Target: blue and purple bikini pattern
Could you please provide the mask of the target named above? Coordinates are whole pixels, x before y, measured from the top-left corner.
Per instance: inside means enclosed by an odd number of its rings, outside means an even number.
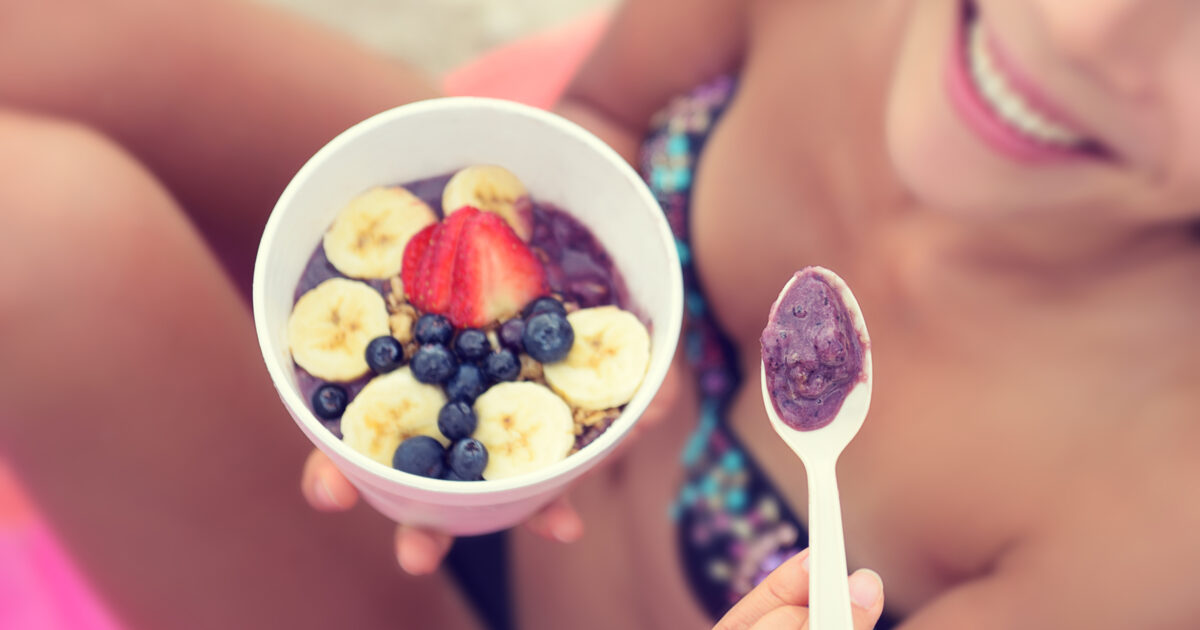
[[[684,277],[685,295],[684,350],[701,392],[700,416],[681,456],[686,480],[669,512],[677,524],[680,555],[695,594],[715,619],[719,617],[783,561],[807,546],[807,534],[765,476],[734,437],[724,422],[732,396],[741,382],[736,351],[711,317],[694,268],[689,238],[689,210],[694,172],[705,140],[734,93],[735,80],[723,76],[672,102],[655,120],[640,157],[642,175],[662,206],[674,235]]]

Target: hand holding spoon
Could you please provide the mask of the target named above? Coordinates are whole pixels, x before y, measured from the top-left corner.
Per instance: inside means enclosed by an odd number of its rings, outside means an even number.
[[[797,272],[784,287],[771,310],[762,338],[762,391],[767,412],[774,429],[801,460],[807,472],[809,497],[810,583],[810,627],[814,630],[853,630],[841,514],[836,477],[836,460],[863,424],[868,411],[873,385],[869,335],[857,302],[846,283],[832,271],[818,267],[810,267]]]

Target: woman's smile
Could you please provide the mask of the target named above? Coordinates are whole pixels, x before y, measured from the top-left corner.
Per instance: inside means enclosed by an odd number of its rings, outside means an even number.
[[[948,58],[947,79],[950,101],[967,126],[975,132],[985,144],[1009,158],[1025,162],[1048,160],[1094,158],[1104,153],[1099,144],[1089,138],[1085,132],[1065,114],[1060,106],[1049,99],[1038,85],[1003,53],[974,6],[968,2],[964,7],[963,18],[955,32],[954,45]]]

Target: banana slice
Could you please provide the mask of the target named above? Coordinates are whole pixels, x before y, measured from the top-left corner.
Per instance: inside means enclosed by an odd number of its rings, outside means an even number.
[[[473,437],[483,443],[488,452],[488,464],[483,473],[484,479],[492,480],[510,477],[540,469],[567,457],[575,441],[572,412],[564,401],[544,386],[529,382],[505,382],[494,386],[477,398],[474,408],[479,422]]]
[[[355,197],[342,209],[324,236],[323,244],[326,257],[341,273],[354,278],[373,279],[387,278],[400,273],[405,247],[412,236],[425,227],[437,221],[437,216],[426,203],[402,187],[373,188]]]
[[[444,214],[448,215],[465,206],[469,206],[501,216],[522,240],[528,242],[533,234],[532,206],[525,186],[515,175],[503,167],[492,165],[478,165],[461,169],[449,180],[443,192],[442,206]]]
[[[369,367],[365,358],[365,350],[370,341],[376,337],[390,334],[387,307],[380,293],[365,283],[341,278],[334,278],[326,281],[304,294],[296,303],[289,318],[287,331],[291,353],[297,365],[316,377],[328,381],[347,382],[367,374]]]
[[[341,420],[342,439],[348,446],[391,468],[394,453],[403,440],[420,435],[433,437],[446,446],[450,443],[440,432],[437,425],[438,412],[446,402],[446,396],[439,387],[421,383],[415,379],[410,368],[405,367],[371,380],[347,406]]]
[[[650,338],[647,329],[633,314],[613,306],[604,306],[575,311],[567,316],[576,336],[568,355],[562,361],[543,365],[544,377],[548,385],[574,407],[589,410],[601,410],[620,406],[629,402],[639,387],[646,373],[650,358]]]

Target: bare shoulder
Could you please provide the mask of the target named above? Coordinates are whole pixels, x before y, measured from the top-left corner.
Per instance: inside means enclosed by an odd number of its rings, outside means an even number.
[[[715,75],[735,71],[740,61],[746,39],[746,15],[753,0],[626,0],[615,13],[608,31],[593,54],[583,66],[568,92],[568,97],[590,103],[631,128],[639,129],[671,98]]]

